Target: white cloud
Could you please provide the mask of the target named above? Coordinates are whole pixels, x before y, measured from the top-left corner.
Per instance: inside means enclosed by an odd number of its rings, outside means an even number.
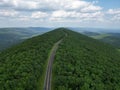
[[[79,21],[84,20],[93,20],[91,19],[96,20],[100,20],[98,21],[103,20],[104,14],[104,13],[100,11],[89,13],[88,12],[86,13],[73,11],[69,11],[59,10],[58,11],[54,11],[51,16],[51,19],[49,20],[58,20],[56,21],[60,20],[61,22],[61,20],[65,21],[66,20],[70,21],[71,19],[73,21],[78,20],[76,21],[81,20]]]
[[[113,17],[114,22],[115,21],[119,21],[120,23],[120,14],[116,15]]]
[[[52,17],[59,18],[63,18],[76,17],[78,16],[78,13],[74,11],[70,11],[58,10],[59,11],[55,11],[52,13]]]
[[[18,19],[17,17],[18,20],[23,21],[29,21],[30,19],[30,17],[29,16],[25,16],[21,15],[21,17],[20,15]]]
[[[40,19],[45,18],[49,20],[70,20],[74,18],[75,19],[83,19],[87,18],[87,19],[99,17],[99,18],[102,17],[102,13],[101,12],[102,8],[100,6],[96,6],[95,3],[96,3],[95,1],[91,2],[89,2],[81,0],[2,0],[2,3],[1,1],[0,5],[5,7],[6,8],[11,8],[17,11],[21,14],[18,18],[20,18],[25,19],[25,20],[29,18],[30,19]],[[26,15],[22,15],[24,11],[28,12],[28,14]],[[25,17],[21,17],[21,15],[23,16]]]
[[[68,2],[63,3],[63,7],[68,10],[70,9],[74,10],[78,10],[85,7],[90,5],[90,3],[84,1],[76,0],[71,0],[71,2],[67,1]]]
[[[120,22],[120,8],[116,9],[109,9],[106,14],[108,15],[110,20],[112,21],[110,22]]]
[[[18,12],[13,10],[0,10],[0,16],[5,17],[14,17],[18,15]]]
[[[91,12],[103,10],[102,9],[100,6],[89,5],[89,6],[82,9],[80,10],[83,12]]]
[[[40,18],[45,18],[49,15],[47,13],[43,12],[33,12],[31,16],[31,18],[37,18],[35,19]]]
[[[9,19],[13,18],[13,17],[18,20],[33,20],[54,21],[72,21],[70,22],[79,21],[91,21],[92,24],[92,21],[96,21],[96,22],[108,20],[112,20],[112,22],[116,20],[119,21],[120,21],[120,9],[111,9],[104,11],[103,10],[104,8],[97,5],[95,4],[100,2],[96,1],[90,2],[83,0],[0,0],[0,17],[10,17]]]
[[[120,8],[118,9],[109,9],[107,13],[110,14],[120,14]]]
[[[39,12],[34,12],[29,15],[30,14],[26,15],[28,14],[24,15],[23,13],[23,15],[19,15],[17,19],[16,17],[17,20],[26,21],[35,20],[39,20],[39,21],[47,18],[48,20],[47,16],[48,18],[48,14],[43,12],[37,11]]]
[[[29,9],[37,9],[39,5],[38,6],[38,2],[29,0],[2,0],[2,2],[0,4],[1,6],[10,8],[19,9],[24,9],[22,10],[26,9],[24,10]]]
[[[97,6],[94,5],[94,2],[88,2],[81,0],[2,0],[0,5],[4,5],[6,7],[8,6],[14,8],[14,9],[27,10],[27,9],[30,10],[28,9],[39,10],[49,10],[47,11],[52,10],[62,10],[60,9],[65,10],[79,10],[84,8],[84,9],[88,11],[91,10],[100,10],[101,8]]]

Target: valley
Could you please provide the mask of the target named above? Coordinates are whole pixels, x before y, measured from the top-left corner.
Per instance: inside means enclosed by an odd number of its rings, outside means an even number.
[[[50,28],[35,27],[30,27],[28,28],[0,28],[0,52],[1,50],[5,50],[5,49],[17,44],[18,44],[29,38],[42,34],[51,30]]]
[[[111,31],[105,32],[100,32],[102,33],[98,32],[92,32],[88,31],[90,32],[87,31],[85,32],[83,32],[83,34],[88,36],[94,39],[100,40],[101,41],[105,43],[111,44],[113,46],[117,48],[120,48],[120,33],[118,32],[109,32]]]

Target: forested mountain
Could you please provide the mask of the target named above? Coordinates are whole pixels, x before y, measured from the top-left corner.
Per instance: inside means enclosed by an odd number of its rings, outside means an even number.
[[[18,45],[4,51],[0,54],[0,90],[37,90],[37,84],[41,87],[40,85],[43,85],[44,81],[42,80],[43,76],[43,72],[45,72],[45,65],[47,62],[48,55],[54,43],[55,43],[64,36],[64,32],[61,30],[55,30],[44,34],[40,36],[39,36],[26,40],[22,43]]]
[[[51,49],[56,42],[62,39],[62,41],[59,46],[57,50],[55,58],[53,63],[52,78],[52,90],[120,90],[120,52],[115,48],[107,44],[78,33],[65,28],[60,28],[46,33],[42,35],[31,38],[26,40],[20,44],[3,51],[0,54],[0,90],[43,90],[44,78],[46,65],[48,61],[47,61]]]
[[[80,34],[72,31],[66,30],[66,32],[68,35],[63,41],[60,45],[56,55],[56,59],[54,60],[53,71],[52,90],[120,90],[120,54],[116,49],[111,46],[107,44]]]
[[[120,30],[118,29],[110,29],[96,28],[69,28],[75,31],[83,34],[93,38],[101,41],[112,45],[112,46],[116,47],[120,49]]]
[[[111,36],[107,36],[109,37],[105,37],[99,40],[105,42],[114,46],[115,47],[119,48],[120,50],[120,35],[119,37]]]
[[[106,31],[108,32],[103,32],[99,33],[101,32],[95,32],[85,31],[81,33],[83,33],[83,34],[93,38],[101,41],[106,43],[110,44],[115,47],[120,48],[120,32],[117,33],[117,31],[115,32]]]
[[[27,28],[0,28],[0,51],[5,49],[11,46],[21,42],[25,40],[26,39],[30,38],[37,35],[42,34],[50,30],[50,28],[35,27],[31,27]]]

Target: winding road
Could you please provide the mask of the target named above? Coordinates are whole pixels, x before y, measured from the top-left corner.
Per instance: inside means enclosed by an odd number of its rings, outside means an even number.
[[[56,52],[59,45],[62,41],[64,39],[62,39],[60,40],[54,44],[54,45],[50,53],[48,60],[48,62],[46,74],[44,84],[44,89],[42,90],[51,90],[51,85],[52,71],[52,66]]]

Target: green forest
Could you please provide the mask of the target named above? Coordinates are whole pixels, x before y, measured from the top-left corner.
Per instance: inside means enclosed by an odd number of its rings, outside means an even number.
[[[66,30],[66,32],[68,35],[63,41],[60,45],[56,55],[56,57],[54,61],[53,70],[53,71],[52,90],[120,90],[120,54],[116,49],[109,45],[99,41],[92,39],[88,37],[72,31]]]
[[[62,39],[62,41],[59,46],[57,50],[53,64],[52,75],[52,90],[120,90],[120,52],[114,47],[110,45],[81,34],[70,30],[65,28],[59,28],[54,30],[38,36],[28,39],[17,45],[13,46],[12,47],[1,52],[0,53],[0,90],[42,90],[43,84],[44,84],[43,75],[45,75],[45,66],[48,61],[47,61],[50,51],[55,43],[60,40]],[[41,88],[38,88],[38,86],[41,87]]]
[[[42,34],[51,30],[50,28],[35,27],[30,27],[26,28],[28,27],[24,28],[26,27],[22,28],[14,28],[16,27],[12,28],[13,27],[9,28],[11,27],[7,28],[0,28],[0,53],[3,49],[4,50],[12,46],[22,42],[27,39],[38,35]]]
[[[6,50],[1,53],[0,54],[0,90],[37,90],[37,86],[38,82],[44,83],[44,81],[40,81],[44,71],[44,66],[47,61],[48,55],[54,43],[61,39],[64,35],[64,32],[60,30],[54,30],[52,31],[51,31],[42,35],[29,39],[18,45],[13,47]]]

